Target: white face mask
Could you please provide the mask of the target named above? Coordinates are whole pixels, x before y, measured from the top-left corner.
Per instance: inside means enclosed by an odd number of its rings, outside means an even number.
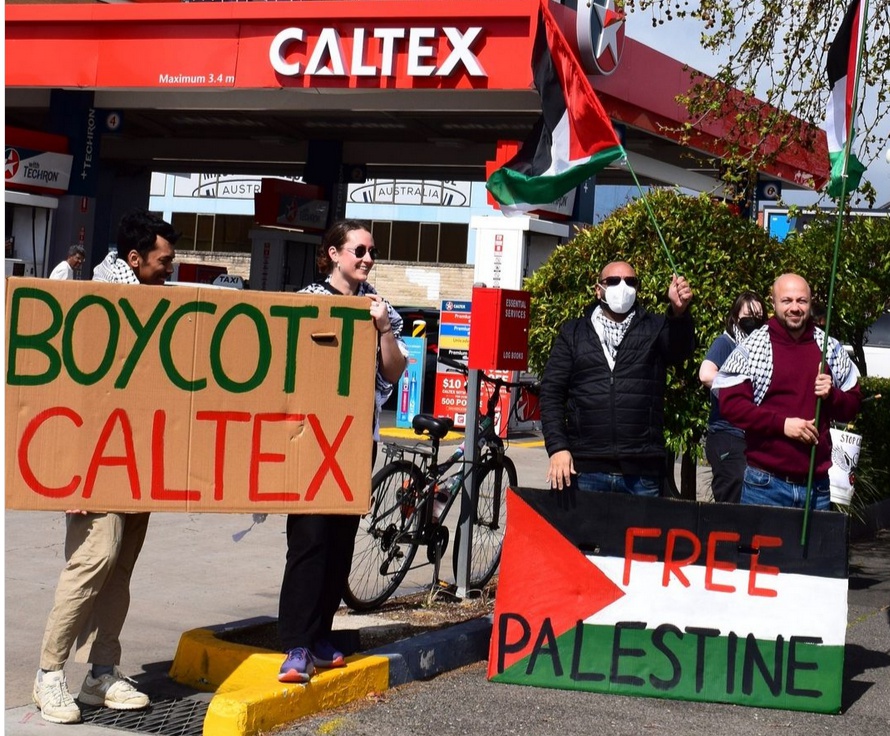
[[[633,308],[636,296],[636,289],[629,286],[622,280],[618,285],[605,287],[603,299],[613,313],[620,315],[625,314]]]

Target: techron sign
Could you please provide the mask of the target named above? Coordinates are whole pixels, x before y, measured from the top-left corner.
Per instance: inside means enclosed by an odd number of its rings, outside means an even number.
[[[286,27],[274,37],[269,48],[269,61],[276,73],[286,77],[309,76],[340,77],[392,77],[396,75],[398,58],[404,56],[407,62],[406,74],[410,77],[447,77],[457,73],[477,77],[488,77],[475,52],[483,41],[483,28],[479,26],[462,29],[454,26],[396,27],[354,28],[350,34],[350,52],[345,49],[341,32],[335,27],[325,27],[314,37],[299,27]]]

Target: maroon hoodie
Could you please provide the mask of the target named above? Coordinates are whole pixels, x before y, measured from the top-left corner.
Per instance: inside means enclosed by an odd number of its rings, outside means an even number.
[[[719,390],[719,408],[722,416],[745,431],[748,464],[801,484],[806,484],[810,463],[811,446],[784,436],[784,423],[786,418],[814,419],[816,403],[815,382],[821,359],[821,347],[814,339],[813,326],[810,322],[799,339],[794,339],[773,316],[767,323],[773,351],[773,373],[770,385],[760,406],[754,404],[751,380]],[[831,421],[849,422],[857,415],[861,401],[860,388],[858,384],[846,392],[833,385],[829,395],[822,402],[820,410],[819,441],[816,450],[814,480],[826,478],[831,464],[831,444],[829,430]]]

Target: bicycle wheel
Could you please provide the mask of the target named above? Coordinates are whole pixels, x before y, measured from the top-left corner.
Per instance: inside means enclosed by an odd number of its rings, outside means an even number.
[[[475,521],[472,532],[470,569],[469,573],[468,588],[475,590],[484,588],[496,571],[499,565],[502,544],[506,526],[506,502],[505,493],[508,486],[517,487],[517,476],[515,465],[506,455],[500,463],[491,462],[477,470],[478,480],[478,496]],[[457,556],[460,545],[460,526],[455,535],[454,559],[455,577],[457,573]]]
[[[394,593],[409,570],[417,549],[417,531],[420,515],[416,510],[417,500],[424,487],[424,476],[418,467],[408,461],[396,461],[381,468],[372,478],[371,510],[362,518],[356,538],[352,564],[343,599],[350,608],[357,611],[367,611],[378,607]]]

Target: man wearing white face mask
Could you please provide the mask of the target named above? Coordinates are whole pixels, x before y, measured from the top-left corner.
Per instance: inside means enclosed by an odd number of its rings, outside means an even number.
[[[652,496],[660,495],[663,482],[665,453],[664,432],[664,400],[667,366],[681,364],[692,355],[695,344],[693,322],[688,310],[693,294],[685,279],[674,274],[668,292],[670,305],[666,316],[651,314],[635,303],[638,281],[633,267],[625,262],[612,262],[602,269],[596,288],[597,301],[586,308],[583,317],[567,321],[560,329],[543,375],[540,403],[543,434],[550,461],[547,479],[552,488],[561,490],[574,484],[581,491],[610,491]]]

